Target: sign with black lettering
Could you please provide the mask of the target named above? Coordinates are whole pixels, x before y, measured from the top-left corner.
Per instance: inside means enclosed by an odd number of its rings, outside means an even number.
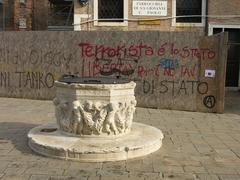
[[[136,16],[167,16],[167,1],[144,1],[134,0],[132,3],[132,14]]]
[[[22,29],[28,28],[27,27],[26,23],[27,24],[26,22],[26,18],[20,18],[19,21],[19,28]]]

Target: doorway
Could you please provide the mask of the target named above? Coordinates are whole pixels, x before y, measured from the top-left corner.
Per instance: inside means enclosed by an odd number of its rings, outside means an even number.
[[[216,34],[222,32],[228,32],[228,48],[229,46],[228,53],[227,63],[226,76],[226,87],[239,87],[240,85],[240,41],[240,26],[236,27],[226,26],[222,26],[218,25],[220,26],[212,26],[210,31],[209,34]]]

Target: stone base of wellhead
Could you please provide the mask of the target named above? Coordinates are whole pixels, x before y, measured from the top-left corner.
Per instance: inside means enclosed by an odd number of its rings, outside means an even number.
[[[139,157],[147,155],[156,151],[161,147],[162,143],[163,136],[162,131],[154,127],[138,123],[133,123],[132,130],[127,135],[112,138],[108,138],[87,136],[76,136],[59,131],[56,124],[51,124],[39,126],[32,129],[28,134],[29,141],[29,145],[33,151],[45,156],[62,159],[69,160],[84,162],[99,162],[116,161]]]

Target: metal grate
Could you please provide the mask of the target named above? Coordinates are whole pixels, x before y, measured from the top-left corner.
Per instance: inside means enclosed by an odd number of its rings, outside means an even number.
[[[202,0],[176,0],[176,15],[179,16],[197,15],[201,16],[202,14]],[[200,17],[185,17],[181,18],[178,18],[177,17],[176,22],[191,23],[201,23],[202,18]]]
[[[55,0],[49,0],[49,7],[48,22],[48,26],[51,27],[55,27],[59,26],[64,27],[64,26],[68,27],[72,26],[73,22],[73,1]]]
[[[98,21],[100,22],[123,22],[123,10],[124,4],[123,0],[98,0],[98,19],[103,19]],[[113,19],[111,20],[103,20],[105,19]]]
[[[75,75],[64,75],[57,81],[62,82],[69,84],[75,83],[86,84],[119,84],[128,83],[131,81],[129,80],[118,77],[82,77]]]

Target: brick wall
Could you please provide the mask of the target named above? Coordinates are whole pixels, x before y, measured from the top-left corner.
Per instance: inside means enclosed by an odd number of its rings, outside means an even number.
[[[33,0],[34,11],[33,12],[33,30],[47,30],[48,28],[48,0]]]
[[[128,19],[137,19],[140,21],[130,21],[128,22],[128,26],[122,27],[121,26],[117,27],[111,26],[112,27],[100,26],[94,26],[93,22],[87,23],[82,25],[81,28],[83,30],[113,30],[134,31],[151,30],[170,31],[183,31],[200,32],[202,35],[204,32],[204,27],[176,27],[172,26],[172,19],[164,20],[160,20],[158,24],[153,23],[155,24],[142,25],[141,22],[144,22],[144,19],[155,18],[159,18],[159,16],[133,16],[132,13],[132,0],[128,0]],[[78,2],[78,0],[75,0],[75,6],[74,13],[77,14],[88,14],[89,18],[81,19],[82,22],[86,21],[91,20],[94,18],[93,4],[94,4],[93,0],[89,0],[89,2],[87,6],[81,7]],[[167,12],[167,16],[171,16],[173,15],[172,8],[172,0],[167,0],[168,6]]]
[[[240,1],[238,0],[209,0],[209,15],[239,15],[240,17]],[[209,23],[215,24],[219,24],[236,25],[240,25],[240,18],[234,17],[231,18],[227,17],[225,18],[209,18]]]
[[[17,30],[32,30],[32,19],[33,5],[33,1],[31,0],[25,0],[25,3],[20,3],[20,0],[15,0],[14,3],[14,29]],[[20,28],[21,24],[24,26],[24,25],[26,21],[26,28],[24,27]]]
[[[30,29],[39,30],[47,30],[48,18],[48,0],[26,0],[26,6],[20,5],[19,0],[4,0],[5,4],[5,8],[7,20],[6,21],[6,30],[19,30],[19,18],[26,18],[27,24],[26,30],[32,30]],[[129,0],[128,9],[128,19],[139,19],[139,22],[133,21],[128,21],[128,26],[122,27],[112,27],[94,26],[92,22],[84,24],[81,27],[82,30],[114,30],[133,31],[149,30],[172,31],[196,31],[204,34],[204,27],[176,27],[172,26],[172,21],[171,19],[159,21],[159,24],[150,24],[146,25],[141,24],[145,19],[150,17],[138,16],[132,16],[132,0]],[[240,4],[239,0],[209,0],[208,2],[209,15],[240,15]],[[78,2],[78,0],[74,0],[75,2],[75,14],[89,14],[89,18],[81,19],[82,22],[93,19],[93,0],[89,0],[89,4],[87,6],[81,7]],[[211,24],[217,24],[240,25],[240,18],[231,18],[228,17],[224,18],[209,18],[208,21]],[[168,10],[167,16],[172,16],[172,0],[168,0]],[[32,10],[34,6],[34,12]],[[158,18],[153,16],[152,18]],[[12,17],[14,13],[14,18]]]
[[[141,25],[141,22],[131,21],[128,22],[128,26],[122,27],[108,27],[94,26],[92,22],[84,24],[80,27],[84,30],[125,30],[123,31],[132,30],[137,31],[145,30],[149,30],[172,31],[197,31],[203,33],[204,33],[205,29],[205,27],[176,27],[172,26],[172,19],[167,19],[169,20],[161,20],[157,26],[157,24],[151,25],[152,24],[145,25]],[[208,11],[209,15],[239,15],[240,17],[240,1],[238,0],[208,0]],[[75,14],[89,14],[89,18],[83,19],[81,20],[82,22],[93,19],[93,0],[89,0],[89,4],[85,7],[81,7],[78,2],[78,0],[75,0]],[[231,17],[221,18],[217,17],[219,18],[208,18],[208,23],[213,24],[221,24],[236,25],[240,25],[240,18],[236,17]],[[136,19],[143,20],[147,18],[159,18],[157,17],[151,16],[153,17],[136,16],[132,16],[132,0],[129,0],[128,9],[128,18],[131,19]],[[168,0],[168,7],[167,16],[171,16],[173,15],[172,8],[172,1],[174,0]]]

